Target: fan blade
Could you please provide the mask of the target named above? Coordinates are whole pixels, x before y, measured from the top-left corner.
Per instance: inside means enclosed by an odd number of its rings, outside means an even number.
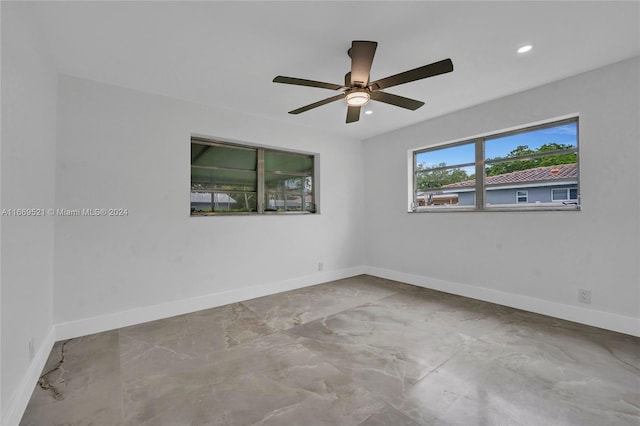
[[[329,103],[338,100],[343,99],[345,95],[344,94],[340,94],[314,103],[308,105],[297,109],[295,110],[289,111],[289,114],[299,114],[301,113],[309,110]]]
[[[411,110],[415,110],[419,108],[424,105],[424,102],[380,91],[374,91],[370,93],[371,99],[396,106],[404,108]]]
[[[316,81],[297,78],[288,77],[282,76],[276,76],[272,81],[276,83],[290,84],[295,85],[312,87],[328,89],[333,90],[337,90],[343,88],[343,86],[337,85],[335,84]]]
[[[361,108],[360,106],[348,106],[346,119],[346,123],[350,123],[359,121],[360,112]]]
[[[450,59],[447,59],[411,70],[384,78],[371,83],[370,86],[371,90],[379,90],[410,82],[438,75],[453,71],[453,64]]]
[[[368,85],[371,67],[377,46],[377,42],[365,41],[352,41],[352,47],[347,51],[352,60],[351,71],[351,86],[365,87]]]

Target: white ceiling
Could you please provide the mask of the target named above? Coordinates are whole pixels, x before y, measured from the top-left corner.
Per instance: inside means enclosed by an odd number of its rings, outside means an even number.
[[[36,12],[61,73],[199,103],[225,107],[359,139],[363,139],[456,110],[527,89],[640,54],[640,3],[636,1],[500,2],[470,1],[356,2],[121,2],[87,2],[44,2],[36,4]],[[454,64],[454,72],[388,89],[392,93],[425,101],[426,105],[414,112],[375,102],[368,105],[374,114],[361,116],[359,123],[345,124],[346,105],[340,101],[294,116],[286,112],[334,95],[334,91],[271,83],[276,74],[342,84],[351,62],[346,52],[353,40],[371,40],[379,42],[371,73],[371,81],[450,57]],[[516,54],[517,47],[530,42],[535,48],[527,55]]]

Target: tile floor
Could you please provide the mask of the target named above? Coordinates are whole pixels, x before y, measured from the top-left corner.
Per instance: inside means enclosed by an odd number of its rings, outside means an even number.
[[[640,339],[603,330],[369,276],[361,276],[56,343],[20,425],[285,425],[289,426],[330,425],[466,425],[640,425]]]

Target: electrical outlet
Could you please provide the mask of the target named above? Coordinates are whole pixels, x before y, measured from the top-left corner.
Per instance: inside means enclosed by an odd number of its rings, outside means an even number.
[[[321,260],[319,263],[318,261],[318,271],[322,271],[324,268],[324,264]]]
[[[583,289],[579,289],[578,300],[580,303],[589,304],[591,303],[591,291]]]
[[[31,339],[30,339],[28,344],[29,358],[30,361],[33,360],[33,359],[35,355],[35,347],[33,338]]]

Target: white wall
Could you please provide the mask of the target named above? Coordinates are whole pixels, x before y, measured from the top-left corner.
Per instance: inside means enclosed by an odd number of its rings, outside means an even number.
[[[428,121],[365,141],[366,259],[368,272],[417,284],[640,335],[639,224],[640,208],[639,185],[639,59],[626,61]],[[512,212],[407,214],[407,152],[413,149],[572,114],[580,114],[580,161],[582,212]],[[592,291],[592,305],[578,304],[577,297],[579,287]]]
[[[37,26],[33,24],[31,5],[2,2],[2,116],[0,177],[1,187],[1,208],[6,209],[31,208],[46,208],[54,205],[56,112],[56,71]],[[17,422],[26,402],[19,394],[30,394],[52,344],[53,234],[54,236],[54,217],[15,217],[1,216],[1,269],[0,278],[2,295],[1,318],[1,423],[8,426]],[[33,359],[29,352],[29,340],[34,342]]]
[[[360,272],[364,261],[362,207],[363,175],[362,142],[334,137],[253,116],[246,116],[223,109],[207,107],[61,75],[59,85],[56,208],[69,209],[94,208],[127,208],[127,217],[56,217],[54,322],[60,325],[58,337],[76,335],[169,315],[323,281]],[[190,159],[190,134],[204,135],[243,142],[319,153],[321,215],[189,217]],[[324,262],[324,272],[318,272],[318,261]]]

